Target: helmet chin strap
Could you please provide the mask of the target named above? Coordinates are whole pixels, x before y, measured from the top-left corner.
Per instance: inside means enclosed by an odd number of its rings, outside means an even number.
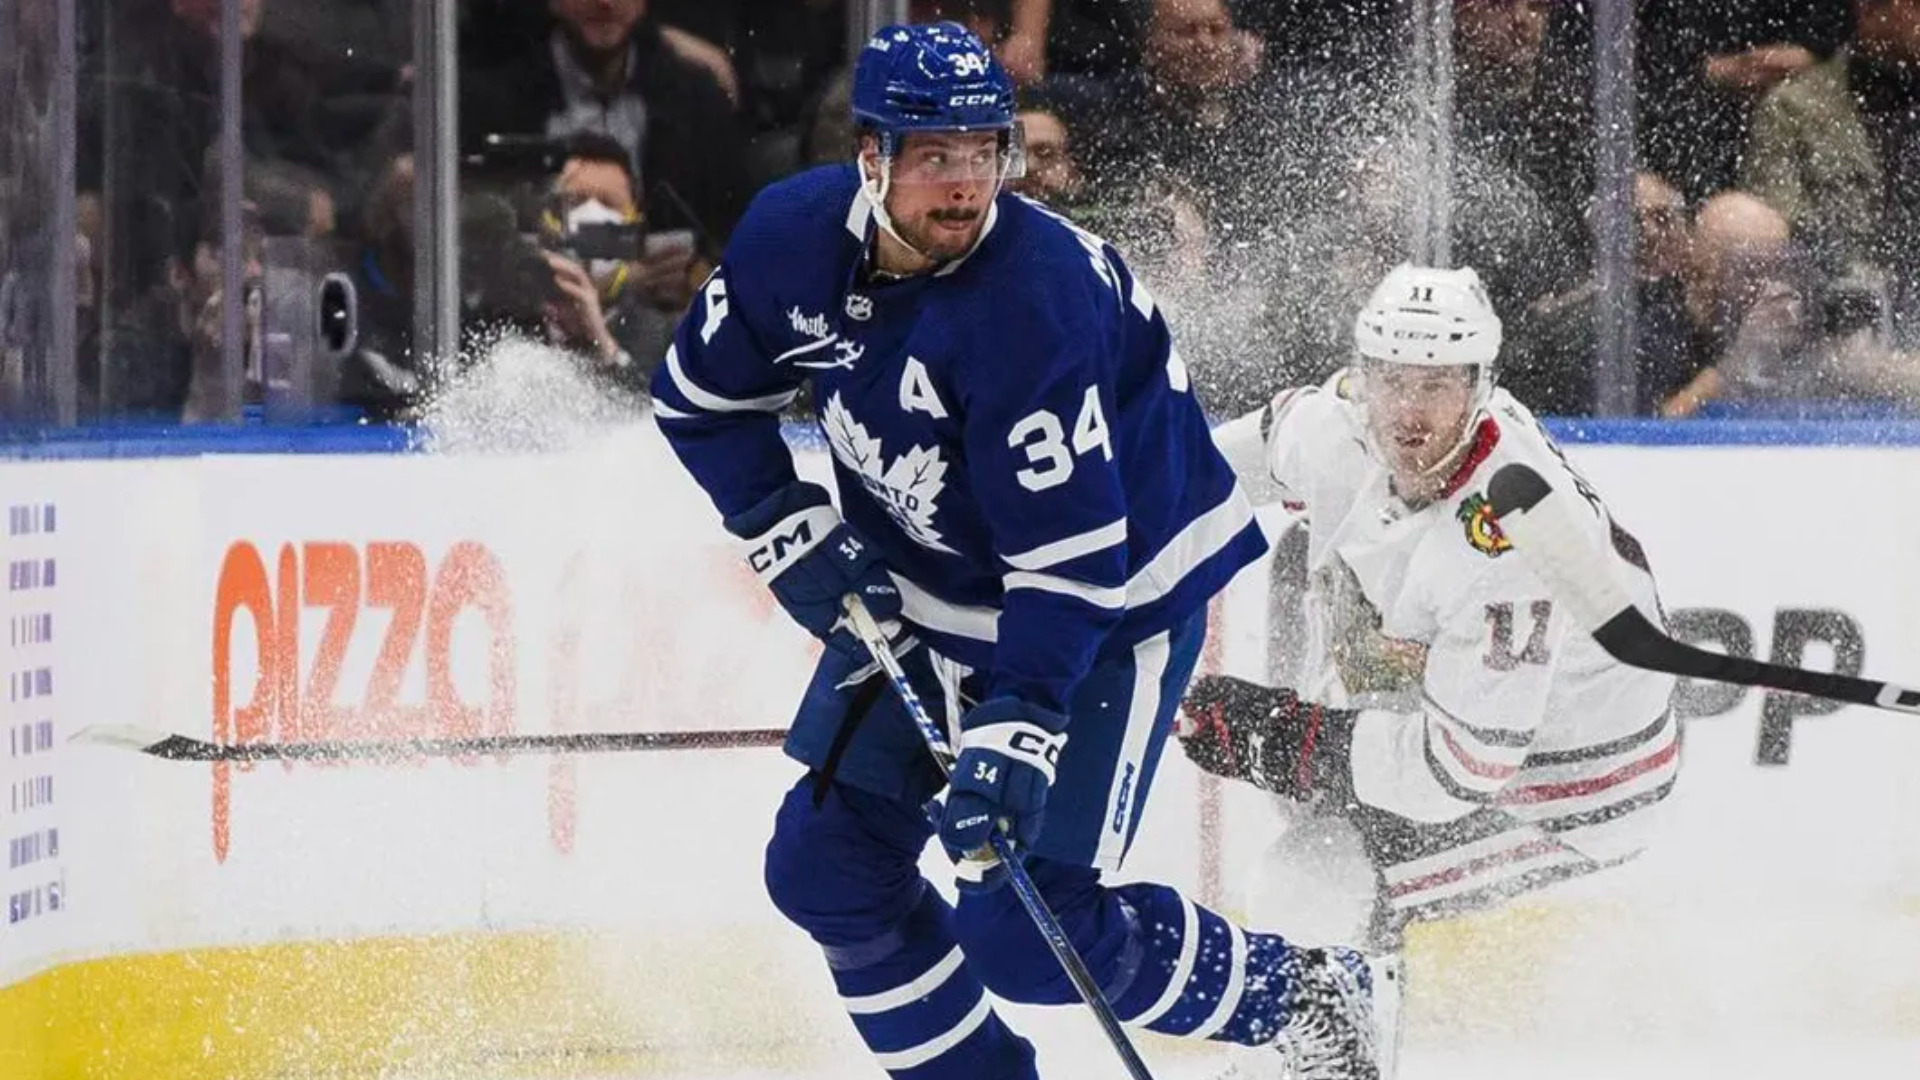
[[[1438,478],[1444,478],[1457,464],[1472,443],[1480,412],[1477,410],[1467,417],[1459,435],[1450,449],[1433,464],[1415,473],[1415,478],[1424,484]]]
[[[877,180],[868,176],[865,168],[861,168],[861,192],[868,202],[877,225],[883,232],[915,255],[930,262],[937,262],[934,258],[909,242],[898,232],[885,205],[886,196],[891,188],[891,169],[892,157],[880,153],[877,157],[879,175]]]
[[[1473,442],[1481,420],[1488,415],[1488,401],[1491,390],[1490,380],[1484,371],[1477,373],[1474,400],[1468,408],[1459,433],[1452,446],[1431,465],[1414,472],[1410,478],[1415,484],[1423,487],[1436,479],[1444,480],[1458,464]],[[1371,422],[1363,423],[1363,435],[1369,451],[1375,459],[1384,463],[1390,460],[1374,431]]]
[[[888,236],[915,255],[937,266],[950,261],[936,258],[905,239],[897,229],[885,205],[885,199],[891,188],[891,155],[876,154],[879,175],[877,179],[868,176],[863,162],[860,170],[861,194],[868,202],[877,226]],[[988,199],[989,204],[998,196],[1005,179],[998,181]]]

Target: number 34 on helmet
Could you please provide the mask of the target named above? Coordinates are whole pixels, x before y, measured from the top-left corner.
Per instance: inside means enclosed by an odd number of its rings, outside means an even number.
[[[916,134],[993,132],[999,135],[994,153],[960,157],[944,162],[934,175],[910,177],[896,176],[891,179],[954,183],[976,180],[1008,180],[1024,175],[1023,139],[1015,116],[1013,83],[983,40],[956,22],[887,26],[869,39],[856,62],[851,99],[853,119],[859,134],[875,136],[881,157],[890,162],[899,156],[905,138]]]

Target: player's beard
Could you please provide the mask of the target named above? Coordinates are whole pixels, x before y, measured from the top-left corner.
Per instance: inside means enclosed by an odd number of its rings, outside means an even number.
[[[948,262],[966,255],[978,241],[986,212],[985,207],[964,209],[942,209],[929,212],[902,230],[903,238],[921,254],[937,262]],[[947,228],[943,223],[965,224],[971,226],[964,229]]]

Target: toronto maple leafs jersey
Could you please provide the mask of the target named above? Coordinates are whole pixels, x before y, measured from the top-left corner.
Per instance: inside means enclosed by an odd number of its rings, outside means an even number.
[[[1093,664],[1193,615],[1266,545],[1230,466],[1217,451],[1154,299],[1110,246],[1032,202],[1005,192],[988,209],[982,239],[969,255],[927,275],[876,281],[866,267],[876,225],[851,165],[816,169],[771,185],[756,198],[688,313],[653,384],[658,423],[681,460],[728,518],[753,506],[796,478],[777,415],[807,382],[832,457],[844,519],[878,548],[901,589],[905,618],[943,655],[986,674],[987,696],[1010,695],[1063,713],[1074,686]]]
[[[1457,470],[1437,499],[1411,506],[1394,496],[1387,471],[1368,450],[1363,419],[1343,372],[1323,386],[1285,391],[1265,409],[1221,426],[1215,434],[1258,502],[1282,501],[1307,523],[1310,600],[1320,638],[1302,696],[1335,705],[1360,705],[1351,751],[1355,793],[1369,804],[1417,821],[1447,822],[1490,804],[1546,829],[1594,859],[1620,858],[1644,844],[1650,816],[1633,812],[1658,803],[1676,781],[1680,733],[1669,704],[1673,678],[1620,664],[1577,627],[1488,512],[1484,484],[1501,465],[1517,460],[1590,498],[1593,539],[1617,554],[1613,572],[1638,605],[1657,621],[1662,615],[1644,553],[1561,456],[1529,411],[1503,390],[1495,391]],[[1398,695],[1386,691],[1396,672],[1402,677]],[[1372,637],[1372,648],[1345,644]]]

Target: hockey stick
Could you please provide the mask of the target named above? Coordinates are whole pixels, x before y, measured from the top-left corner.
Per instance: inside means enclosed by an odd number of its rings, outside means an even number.
[[[71,735],[71,742],[126,748],[166,760],[204,762],[295,760],[402,760],[411,758],[524,753],[595,753],[635,751],[769,747],[780,746],[787,734],[781,730],[528,734],[416,739],[222,743],[127,725],[91,725]]]
[[[990,847],[1007,872],[1008,881],[1063,969],[1093,1013],[1133,1080],[1152,1080],[1152,1076],[1104,994],[1032,880],[1008,836],[999,828],[989,838]],[[888,678],[905,709],[919,729],[943,774],[950,774],[955,756],[944,733],[928,714],[876,622],[857,596],[849,594],[844,606],[853,631]]]
[[[1739,685],[1765,687],[1901,712],[1920,713],[1920,691],[1888,683],[1804,669],[1710,652],[1673,639],[1643,614],[1611,574],[1611,558],[1588,539],[1577,516],[1583,509],[1552,487],[1538,471],[1518,462],[1500,468],[1489,481],[1487,495],[1491,511],[1514,546],[1532,557],[1534,567],[1557,598],[1565,602],[1604,650],[1621,662],[1642,669]]]

